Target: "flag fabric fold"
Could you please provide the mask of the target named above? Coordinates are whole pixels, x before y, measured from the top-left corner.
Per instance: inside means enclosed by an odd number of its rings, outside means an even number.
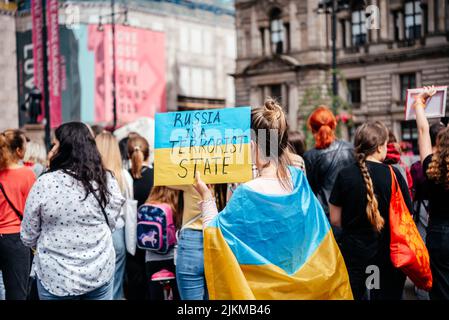
[[[295,189],[289,195],[269,195],[258,193],[243,184],[237,188],[227,206],[204,230],[204,249],[205,271],[208,290],[210,299],[227,300],[273,299],[340,300],[353,299],[352,293],[345,264],[325,214],[302,172],[298,169],[289,167]]]

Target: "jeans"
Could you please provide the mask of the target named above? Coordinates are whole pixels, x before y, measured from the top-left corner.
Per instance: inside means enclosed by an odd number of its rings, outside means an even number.
[[[3,280],[3,275],[0,269],[0,300],[5,300],[5,290]]]
[[[58,296],[51,293],[43,287],[41,281],[37,278],[37,287],[39,295],[40,300],[113,300],[113,278],[108,282],[102,286],[92,291],[82,295],[76,296]]]
[[[181,231],[179,238],[176,265],[176,275],[180,296],[182,300],[207,300],[208,298],[204,270],[203,234],[202,230],[185,229]]]
[[[121,228],[114,231],[112,235],[113,240],[113,244],[115,251],[116,257],[116,261],[114,277],[113,282],[113,300],[124,300],[124,293],[123,286],[125,270],[126,258],[126,254],[125,237],[124,228]]]
[[[31,254],[30,249],[24,246],[20,238],[19,232],[14,234],[0,234],[0,270],[2,270],[4,286],[5,286],[5,296],[6,300],[26,300],[28,293],[28,286],[29,282]]]
[[[430,300],[449,300],[449,221],[436,222],[431,220],[427,232],[426,244],[429,252],[431,268],[433,279],[433,286],[430,293]]]

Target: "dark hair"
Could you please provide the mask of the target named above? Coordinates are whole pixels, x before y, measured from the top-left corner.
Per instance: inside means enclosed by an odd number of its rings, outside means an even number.
[[[119,141],[119,147],[121,155],[122,161],[126,161],[129,160],[128,151],[128,145],[129,137],[125,137]]]
[[[397,139],[395,135],[392,130],[388,130],[388,143],[397,143]]]
[[[99,125],[92,125],[91,128],[93,133],[95,137],[99,135],[100,134],[105,131],[105,128],[103,126]]]
[[[17,149],[23,150],[26,144],[27,139],[24,132],[20,130],[14,129],[9,129],[4,131],[0,135],[0,170],[5,169],[11,162],[15,161],[16,156],[15,155]]]
[[[110,194],[107,187],[107,170],[103,167],[101,156],[97,148],[94,138],[86,125],[80,122],[71,122],[60,125],[55,131],[55,137],[60,143],[58,150],[51,160],[48,172],[52,172],[60,170],[81,182],[85,190],[86,194],[84,200],[86,199],[89,194],[98,191],[99,195],[100,205],[104,208],[108,202]]]
[[[429,130],[431,141],[432,148],[433,147],[435,147],[437,143],[437,138],[439,133],[446,128],[441,122],[437,123],[436,123],[430,126]]]
[[[291,147],[294,152],[298,155],[303,156],[306,150],[306,144],[304,134],[297,131],[290,131],[288,134],[288,140]]]

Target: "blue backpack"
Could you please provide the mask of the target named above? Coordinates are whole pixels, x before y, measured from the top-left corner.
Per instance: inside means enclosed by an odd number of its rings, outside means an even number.
[[[170,205],[164,203],[162,204],[145,204],[139,207],[137,214],[137,247],[142,249],[156,252],[161,254],[165,254],[176,245],[176,233],[173,216],[173,212]]]

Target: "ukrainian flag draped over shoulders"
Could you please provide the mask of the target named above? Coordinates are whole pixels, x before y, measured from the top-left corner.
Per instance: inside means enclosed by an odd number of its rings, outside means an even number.
[[[313,193],[302,171],[290,166],[294,187],[293,193],[286,195],[272,196],[255,192],[245,185],[238,187],[227,206],[204,230],[204,252],[206,280],[210,299],[224,300],[271,299],[307,299],[311,300],[344,299],[353,299],[346,266],[323,210]]]

